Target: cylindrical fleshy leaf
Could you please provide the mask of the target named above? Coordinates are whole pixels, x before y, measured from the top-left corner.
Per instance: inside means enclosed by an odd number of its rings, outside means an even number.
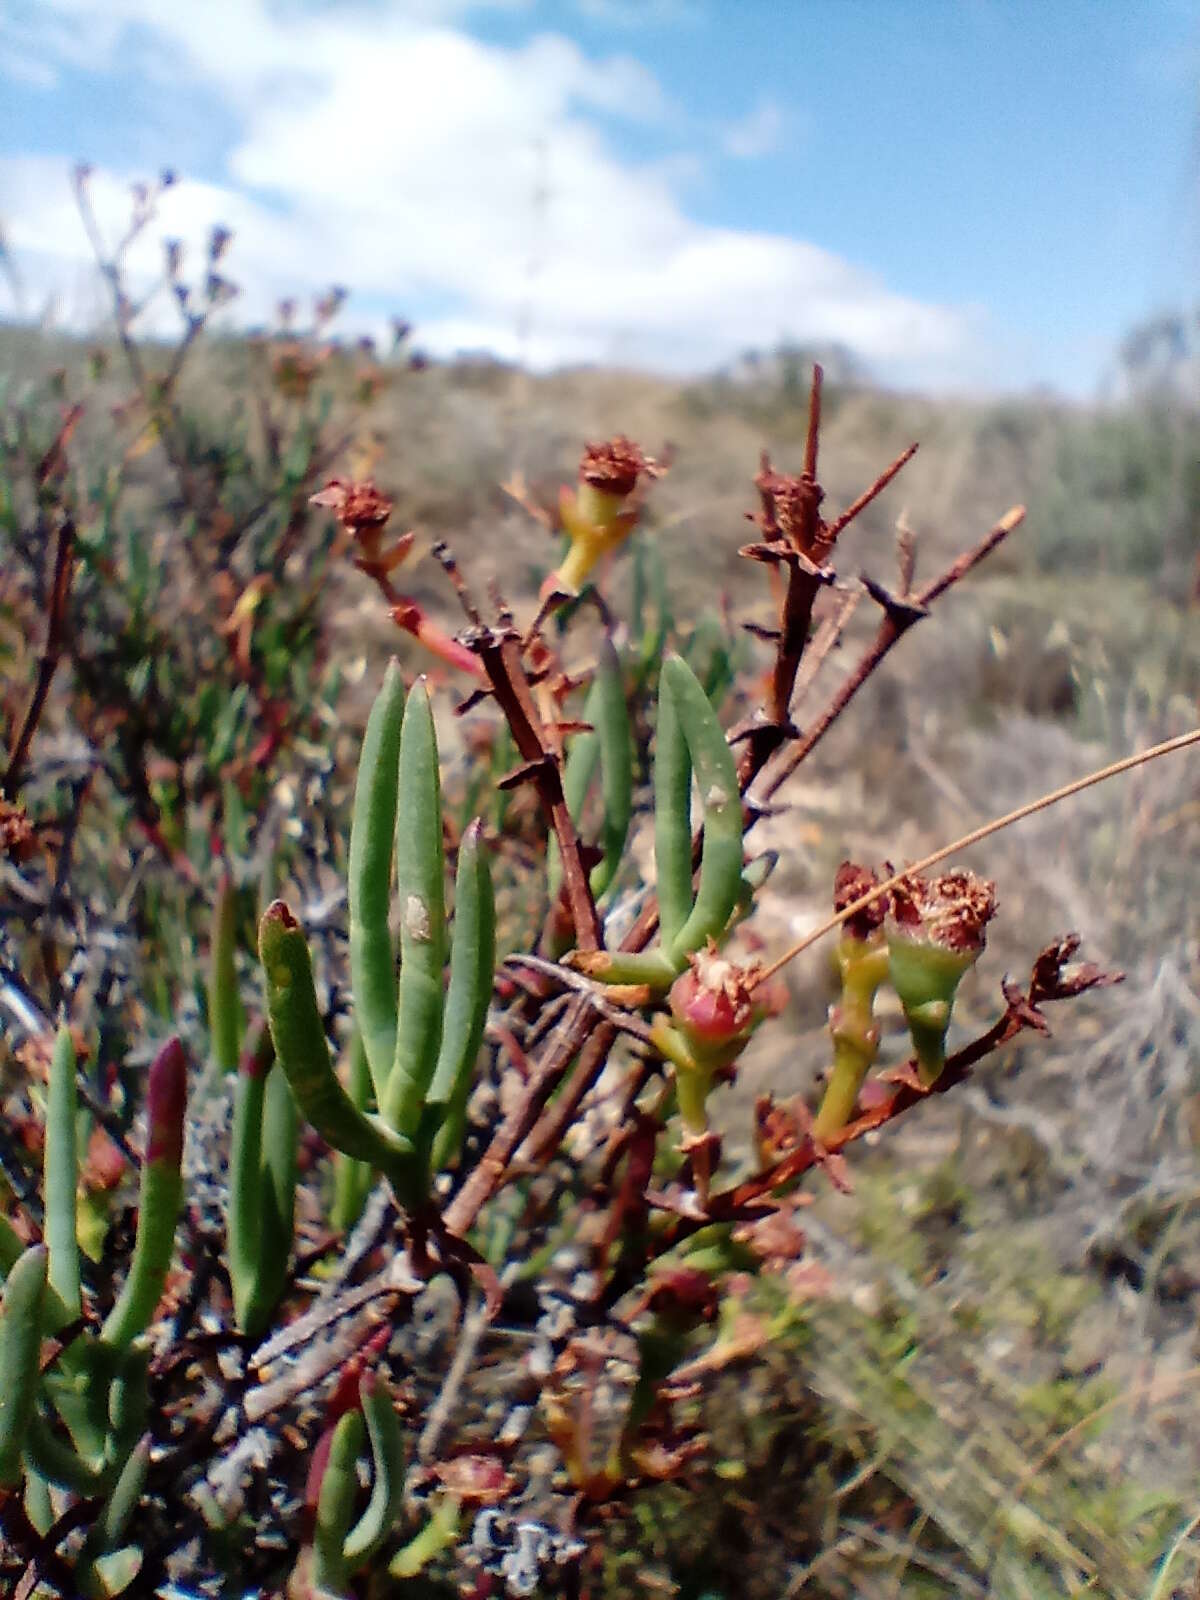
[[[492,992],[495,963],[495,916],[493,887],[479,819],[470,823],[461,840],[457,868],[450,976],[438,1063],[429,1089],[423,1116],[423,1145],[426,1150],[433,1139],[432,1166],[435,1171],[454,1160],[461,1144],[474,1071],[484,1032]]]
[[[108,1499],[88,1538],[83,1555],[94,1559],[117,1548],[137,1508],[144,1488],[150,1462],[151,1438],[148,1433],[140,1438],[128,1456]]]
[[[315,991],[310,956],[302,929],[285,903],[277,900],[268,908],[261,921],[259,939],[271,1032],[278,1061],[286,1074],[299,1111],[334,1149],[375,1165],[397,1183],[411,1176],[412,1147],[356,1108],[340,1084],[331,1061]]]
[[[592,869],[589,882],[594,897],[599,898],[610,885],[619,865],[632,814],[633,765],[630,728],[620,662],[610,639],[603,639],[597,669],[583,709],[583,720],[591,724],[591,731],[577,734],[572,740],[563,771],[563,792],[571,817],[578,826],[582,818],[586,797],[599,765],[603,805],[601,842],[602,858]],[[548,843],[548,873],[552,901],[557,896],[562,874],[557,842],[552,833]]]
[[[164,1287],[173,1252],[175,1235],[182,1199],[182,1161],[187,1088],[187,1063],[180,1039],[172,1038],[161,1048],[150,1067],[147,1092],[147,1141],[141,1176],[138,1218],[133,1257],[122,1291],[101,1330],[101,1340],[111,1348],[124,1349],[149,1326]]]
[[[231,1073],[237,1069],[240,1045],[241,1019],[236,970],[237,895],[231,874],[225,869],[219,882],[212,916],[208,994],[208,1013],[211,1059],[218,1072]]]
[[[405,1468],[403,1437],[387,1385],[373,1373],[366,1373],[361,1380],[360,1397],[371,1451],[372,1475],[371,1495],[366,1510],[344,1539],[343,1552],[351,1572],[368,1562],[386,1540],[399,1513],[404,1494]]]
[[[340,1597],[346,1593],[348,1571],[344,1547],[351,1524],[358,1485],[357,1460],[364,1442],[364,1427],[361,1413],[353,1410],[342,1417],[335,1428],[320,1482],[313,1539],[313,1576],[318,1589]]]
[[[377,1098],[381,1098],[395,1057],[397,1017],[396,965],[389,925],[396,823],[399,749],[405,704],[405,689],[398,663],[391,661],[366,725],[356,781],[347,878],[351,975],[356,1023],[361,1033]]]
[[[632,813],[633,769],[631,734],[620,663],[611,641],[606,638],[602,643],[594,690],[597,702],[593,719],[599,741],[602,795],[604,812],[601,838],[603,853],[601,861],[592,869],[590,884],[594,897],[602,896],[616,874],[625,845]]]
[[[374,1171],[370,1164],[340,1153],[335,1160],[334,1177],[334,1193],[330,1220],[333,1227],[342,1232],[348,1232],[359,1219],[374,1180]],[[361,1035],[356,1029],[350,1045],[348,1092],[352,1104],[361,1112],[367,1109],[372,1088],[371,1076]]]
[[[77,1191],[78,1181],[76,1056],[69,1028],[64,1023],[59,1029],[52,1054],[47,1111],[44,1163],[45,1203],[45,1240],[49,1253],[48,1283],[61,1301],[68,1321],[80,1316],[82,1308],[77,1227]]]
[[[262,1126],[266,1076],[274,1053],[248,1050],[242,1059],[235,1089],[227,1207],[228,1262],[237,1326],[252,1337],[262,1331],[263,1310],[259,1303],[258,1286],[263,1260],[263,1226]]]
[[[444,867],[440,781],[435,727],[426,684],[419,679],[407,700],[400,743],[398,808],[396,838],[396,871],[400,916],[401,961],[395,1060],[379,1106],[387,1124],[408,1138],[417,1132],[422,1105],[435,1070],[440,1043],[444,1000],[443,973],[446,951]]]
[[[660,938],[664,952],[670,952],[692,909],[692,839],[691,816],[692,769],[681,723],[677,699],[671,692],[665,661],[660,673],[654,755],[656,892],[659,906]]]
[[[740,893],[743,855],[742,807],[734,758],[713,708],[690,668],[679,656],[670,656],[663,663],[660,697],[670,697],[687,748],[699,793],[703,817],[703,838],[699,881],[695,902],[683,925],[672,939],[664,931],[663,942],[670,955],[682,963],[686,956],[703,947],[707,939],[719,939],[724,932]],[[687,859],[690,871],[690,834]]]
[[[0,1487],[9,1487],[19,1479],[21,1453],[34,1410],[38,1387],[42,1319],[48,1272],[48,1252],[40,1245],[28,1248],[10,1270],[0,1302]]]

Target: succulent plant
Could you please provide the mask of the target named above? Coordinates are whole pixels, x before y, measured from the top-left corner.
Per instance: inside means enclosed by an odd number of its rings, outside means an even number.
[[[366,1111],[361,1076],[352,1099],[335,1074],[316,998],[308,946],[297,920],[281,900],[268,907],[260,926],[260,951],[274,1051],[301,1112],[338,1153],[383,1172],[401,1204],[411,1209],[427,1198],[434,1169],[454,1161],[462,1134],[466,1106],[492,989],[495,955],[495,918],[490,874],[480,824],[472,823],[463,834],[458,854],[452,936],[446,931],[441,793],[432,710],[423,680],[405,698],[399,670],[392,664],[371,712],[359,767],[350,848],[349,896],[355,1017],[378,1112]],[[393,872],[400,911],[400,973],[397,981],[390,922]],[[448,986],[443,968],[450,953]]]
[[[179,1039],[170,1039],[154,1057],[146,1085],[147,1130],[133,1255],[120,1294],[98,1332],[89,1329],[63,1346],[52,1369],[41,1371],[42,1337],[60,1334],[79,1321],[84,1309],[77,1242],[76,1059],[70,1030],[61,1027],[52,1053],[44,1154],[45,1242],[31,1246],[7,1266],[0,1310],[0,1490],[22,1484],[36,1526],[47,1518],[50,1485],[101,1502],[78,1558],[75,1577],[84,1596],[116,1594],[137,1571],[137,1548],[123,1549],[123,1536],[142,1491],[149,1463],[150,1443],[146,1430],[150,1349],[144,1337],[162,1296],[171,1259],[182,1194],[181,1171],[186,1090],[186,1062]]]

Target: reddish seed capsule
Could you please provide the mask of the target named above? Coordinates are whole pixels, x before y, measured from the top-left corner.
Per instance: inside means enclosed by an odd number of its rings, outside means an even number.
[[[709,950],[692,957],[690,967],[673,984],[668,997],[672,1015],[694,1042],[710,1047],[737,1043],[747,1035],[756,1018],[755,1009],[747,984],[748,973]]]

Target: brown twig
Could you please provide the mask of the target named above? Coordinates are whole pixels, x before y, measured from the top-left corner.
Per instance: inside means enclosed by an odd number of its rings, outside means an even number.
[[[496,1131],[480,1159],[442,1216],[447,1232],[462,1237],[471,1227],[480,1211],[503,1182],[511,1161],[555,1092],[567,1068],[596,1024],[589,1000],[581,997],[570,1009],[545,1046],[543,1059],[535,1064],[534,1071],[519,1100]]]
[[[919,444],[915,442],[908,446],[891,462],[868,488],[862,492],[856,500],[828,525],[825,537],[831,543],[835,541],[840,533],[866,509],[890,483],[918,450]]]
[[[763,799],[772,797],[835,723],[865,683],[907,631],[926,615],[930,606],[998,546],[1024,520],[1025,508],[1017,505],[1008,511],[976,546],[960,555],[942,574],[914,596],[896,598],[866,579],[868,591],[883,607],[884,613],[873,641],[820,716],[800,738],[779,753],[762,778]]]
[[[13,1593],[13,1600],[30,1600],[41,1583],[52,1584],[65,1600],[77,1595],[77,1586],[73,1566],[57,1553],[57,1545],[74,1529],[87,1523],[96,1513],[99,1503],[95,1498],[81,1498],[42,1535],[30,1521],[17,1493],[9,1491],[0,1496],[0,1527],[7,1528],[13,1549],[29,1552],[23,1573]]]
[[[0,789],[5,798],[12,799],[19,789],[22,771],[62,654],[67,622],[67,604],[71,579],[75,529],[71,517],[64,515],[59,523],[54,556],[53,575],[48,598],[46,640],[39,663],[37,676],[28,706],[14,741]]]

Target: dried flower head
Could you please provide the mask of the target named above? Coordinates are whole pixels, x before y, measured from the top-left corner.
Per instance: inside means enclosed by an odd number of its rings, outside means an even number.
[[[820,486],[809,476],[781,473],[772,468],[766,455],[754,481],[760,497],[761,511],[754,519],[768,539],[784,539],[796,549],[813,559],[817,559],[823,528],[817,512],[824,496]]]
[[[372,479],[355,482],[335,478],[328,481],[322,490],[310,497],[310,504],[332,510],[338,521],[357,539],[378,532],[388,521],[392,513],[394,502],[377,488]]]
[[[632,493],[642,475],[657,476],[657,465],[645,456],[639,447],[621,434],[609,441],[587,444],[580,463],[579,474],[580,481],[603,493],[624,499]]]
[[[873,871],[848,860],[839,865],[834,882],[834,910],[839,913],[878,886],[880,880]],[[883,924],[887,910],[887,895],[881,895],[849,918],[844,926],[847,935],[859,940],[866,940]]]
[[[910,874],[892,892],[892,916],[887,925],[890,979],[906,1015],[922,1082],[929,1087],[939,1078],[945,1062],[945,1043],[959,981],[977,960],[985,942],[985,929],[996,908],[994,884],[965,871],[957,871],[929,880]]]
[[[788,542],[803,553],[815,559],[822,548],[821,532],[822,527],[818,511],[823,495],[821,490],[811,479],[802,476],[782,478],[774,494],[774,509],[779,531]]]
[[[558,571],[549,577],[543,590],[543,598],[552,593],[577,593],[601,558],[618,549],[636,528],[640,507],[635,493],[641,476],[658,476],[659,467],[625,436],[618,436],[608,442],[587,444],[580,463],[578,484],[573,488],[562,486],[559,499],[559,520],[571,544]]]
[[[948,951],[977,953],[984,948],[986,926],[995,914],[997,906],[995,884],[964,870],[956,870],[930,880],[914,875],[905,878],[891,892],[892,912],[895,923],[909,937],[916,935]]]

